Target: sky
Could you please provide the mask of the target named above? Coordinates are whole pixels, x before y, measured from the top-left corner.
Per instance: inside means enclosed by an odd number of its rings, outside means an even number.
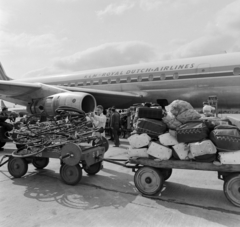
[[[227,52],[240,52],[240,0],[0,0],[0,60],[7,75],[14,79],[62,74],[85,70],[133,64],[138,64],[157,61],[216,54],[223,54]]]

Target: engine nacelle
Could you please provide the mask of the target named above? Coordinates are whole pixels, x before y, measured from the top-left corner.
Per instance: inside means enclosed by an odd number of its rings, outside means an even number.
[[[51,116],[55,115],[55,111],[58,107],[63,106],[67,106],[76,108],[80,110],[82,110],[87,113],[90,112],[94,111],[94,110],[96,106],[96,101],[94,97],[91,94],[79,92],[64,92],[66,93],[61,93],[52,95],[42,99],[36,100],[28,107],[28,111],[33,114],[36,113],[40,113],[39,106],[43,106],[44,109],[47,114]]]

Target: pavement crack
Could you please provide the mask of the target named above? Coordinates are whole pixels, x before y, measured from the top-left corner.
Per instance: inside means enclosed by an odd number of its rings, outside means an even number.
[[[194,204],[178,201],[177,201],[173,199],[164,199],[159,197],[155,197],[142,195],[142,196],[147,198],[159,200],[165,202],[172,203],[176,204],[189,206],[203,209],[216,211],[226,213],[240,215],[240,212],[235,211],[231,210],[227,210],[222,208],[215,207],[205,206]]]
[[[144,197],[152,199],[158,200],[169,203],[173,203],[176,204],[189,206],[203,209],[226,213],[240,215],[240,212],[235,211],[231,210],[228,210],[220,208],[207,206],[203,206],[195,204],[188,203],[174,200],[175,199],[164,199],[159,197],[155,197],[142,195]],[[93,187],[100,189],[109,191],[118,193],[127,194],[135,196],[141,195],[142,194],[132,192],[118,191],[120,190],[111,189],[96,185],[92,184],[82,183],[82,185]],[[139,205],[147,207],[153,208],[155,207],[144,204],[132,203],[133,204]]]
[[[81,185],[89,186],[91,187],[95,187],[95,188],[104,190],[118,193],[127,194],[135,196],[139,195],[138,193],[132,192],[127,192],[114,189],[111,189],[107,188],[97,185],[93,184],[81,183]]]

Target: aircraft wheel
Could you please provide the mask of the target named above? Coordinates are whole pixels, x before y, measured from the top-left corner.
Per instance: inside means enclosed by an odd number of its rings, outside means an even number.
[[[143,167],[139,169],[138,170],[134,176],[134,182],[136,187],[142,194],[149,195],[154,195],[160,191],[162,189],[164,181],[164,178],[162,174],[158,169],[150,167]]]
[[[16,178],[19,178],[26,174],[26,173],[28,169],[28,165],[25,159],[21,158],[17,158],[13,157],[14,158],[10,158],[8,164],[8,170],[11,175]]]
[[[63,182],[69,185],[74,185],[78,184],[82,177],[82,170],[79,165],[79,164],[72,166],[70,166],[66,164],[65,164],[60,167],[60,175]]]
[[[88,168],[85,168],[84,166],[84,170],[87,174],[88,172],[88,175],[94,175],[99,172],[102,168],[102,162],[97,162],[99,163],[96,163],[92,165]]]
[[[33,166],[37,168],[35,169],[42,169],[46,167],[49,163],[49,158],[35,157],[34,157],[32,161]]]

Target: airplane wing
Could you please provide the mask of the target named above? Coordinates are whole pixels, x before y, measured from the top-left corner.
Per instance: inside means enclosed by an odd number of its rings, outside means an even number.
[[[0,98],[3,98],[4,100],[20,104],[25,105],[30,102],[34,99],[38,99],[46,97],[54,94],[66,92],[83,92],[91,94],[95,97],[97,103],[102,105],[106,108],[112,106],[118,106],[122,108],[121,106],[126,106],[130,103],[135,102],[141,102],[142,98],[141,94],[136,94],[132,93],[100,90],[84,88],[66,87],[50,85],[38,83],[15,82],[13,81],[0,81]]]
[[[42,98],[58,93],[66,92],[68,91],[54,86],[37,83],[16,82],[14,81],[0,81],[0,98],[10,102],[17,103],[23,105],[25,105],[35,99],[39,99]]]

